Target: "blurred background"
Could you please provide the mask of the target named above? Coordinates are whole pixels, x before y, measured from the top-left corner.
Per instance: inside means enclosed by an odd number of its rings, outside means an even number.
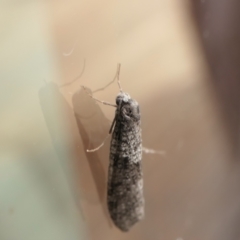
[[[239,3],[235,0],[191,0],[87,1],[67,0],[53,1],[9,1],[0,2],[0,196],[0,240],[76,240],[80,239],[117,240],[236,240],[240,239],[240,167],[239,163],[240,77],[240,54]],[[117,69],[117,63],[121,63],[120,79],[123,89],[139,102],[141,109],[143,143],[145,147],[165,152],[165,154],[143,154],[144,187],[146,206],[146,215],[144,220],[137,224],[127,233],[123,233],[113,225],[109,217],[106,204],[106,194],[109,147],[110,138],[99,151],[87,154],[86,149],[98,146],[107,135],[116,109],[95,102],[80,88],[83,84],[99,99],[114,103],[119,90],[116,81],[102,91],[97,91],[113,80]]]

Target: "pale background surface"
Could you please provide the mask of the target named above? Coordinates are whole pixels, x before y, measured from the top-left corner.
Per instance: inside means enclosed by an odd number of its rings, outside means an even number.
[[[223,120],[220,108],[211,83],[198,34],[191,15],[191,3],[185,0],[99,1],[20,1],[4,1],[0,10],[1,21],[0,66],[1,87],[0,164],[0,240],[65,240],[87,239],[110,240],[114,239],[161,240],[238,240],[238,231],[240,199],[238,170],[235,163],[228,160],[232,158],[229,137]],[[145,147],[165,151],[166,155],[143,155],[146,208],[146,219],[138,224],[128,233],[122,233],[111,224],[106,207],[106,190],[109,144],[109,139],[102,149],[94,153],[85,153],[86,148],[99,145],[107,134],[114,115],[114,108],[97,104],[80,89],[80,85],[85,85],[93,91],[104,86],[114,78],[118,61],[122,64],[120,76],[123,89],[140,103],[142,115],[143,143]],[[118,90],[116,82],[103,91],[96,93],[95,97],[113,103]],[[87,61],[82,77],[71,84],[61,88],[62,84],[70,82],[82,72],[84,57]],[[70,52],[74,45],[74,52],[66,58],[63,53]]]

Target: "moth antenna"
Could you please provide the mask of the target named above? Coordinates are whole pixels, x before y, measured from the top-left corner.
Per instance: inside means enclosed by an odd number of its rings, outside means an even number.
[[[119,78],[120,73],[120,69],[121,65],[119,62],[117,65],[117,70],[114,77],[112,81],[111,81],[105,86],[101,88],[95,90],[91,93],[96,93],[96,92],[104,90],[109,86],[116,81],[117,78],[118,87],[119,85],[120,92],[122,92],[122,90]]]
[[[118,63],[117,68],[117,81],[119,88],[120,92],[123,92],[120,82],[120,71],[121,65],[122,64]]]

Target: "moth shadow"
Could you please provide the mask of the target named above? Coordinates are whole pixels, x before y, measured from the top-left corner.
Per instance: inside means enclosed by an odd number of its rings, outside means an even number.
[[[69,139],[66,140],[67,136],[67,132],[73,132],[70,126],[74,126],[75,121],[74,116],[72,109],[59,91],[59,88],[57,84],[50,82],[43,87],[38,91],[39,100],[42,112],[46,125],[48,131],[52,142],[53,147],[66,178],[68,185],[76,205],[81,213],[83,213],[80,200],[82,197],[79,190],[76,186],[77,179],[74,177],[77,177],[75,173],[75,166],[74,162],[68,160],[70,156],[74,159],[74,154],[79,143],[74,144],[74,142]],[[58,117],[65,117],[67,121],[58,121]],[[55,185],[55,193],[57,193],[56,189],[57,187]],[[41,170],[41,165],[37,167]],[[47,151],[51,151],[49,148]],[[43,171],[46,172],[46,170]]]
[[[80,89],[73,95],[72,100],[73,108],[76,120],[79,133],[82,139],[83,143],[84,150],[95,185],[99,200],[103,208],[104,214],[108,220],[110,227],[112,226],[110,218],[108,212],[106,203],[107,187],[107,175],[109,159],[109,154],[110,138],[107,139],[103,147],[97,151],[93,152],[88,152],[85,150],[95,148],[101,144],[108,134],[111,123],[105,116],[102,111],[98,104],[93,99],[89,97],[83,89]]]

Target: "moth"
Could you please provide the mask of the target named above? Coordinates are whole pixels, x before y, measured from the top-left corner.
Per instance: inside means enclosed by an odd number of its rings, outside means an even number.
[[[96,99],[92,95],[88,93],[95,100],[104,104],[116,107],[115,115],[109,133],[112,135],[110,147],[108,177],[107,202],[109,212],[112,220],[119,229],[125,232],[129,230],[132,226],[144,218],[144,206],[143,183],[142,160],[142,152],[141,121],[140,111],[138,102],[136,100],[132,99],[130,95],[122,90],[119,78],[120,68],[120,64],[118,64],[118,70],[116,76],[113,81],[117,78],[117,82],[120,90],[116,98],[116,105]],[[104,142],[98,147],[91,150],[87,150],[89,153],[97,150],[103,146]],[[86,88],[83,85],[83,87],[86,92]]]

